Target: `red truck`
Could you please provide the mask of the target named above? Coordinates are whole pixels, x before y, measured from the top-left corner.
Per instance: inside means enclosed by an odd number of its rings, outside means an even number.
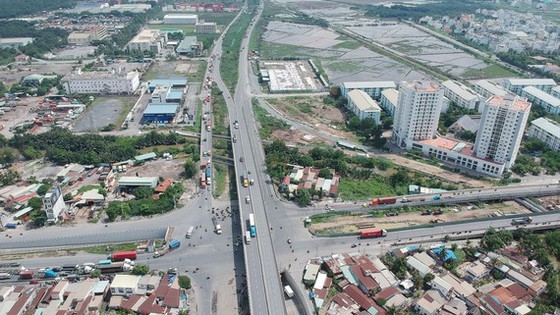
[[[370,206],[379,205],[391,204],[395,204],[397,200],[397,198],[395,197],[388,197],[384,198],[380,198],[372,199],[371,203],[370,201]]]
[[[383,229],[374,228],[372,229],[365,229],[360,231],[360,238],[364,239],[369,238],[384,237],[387,235],[387,231]]]
[[[26,271],[21,271],[19,274],[20,279],[32,279],[33,277],[33,271],[29,270],[24,270]]]
[[[110,255],[112,256],[108,257],[113,261],[122,261],[126,259],[135,260],[137,259],[137,253],[134,251],[125,251],[121,252],[116,252]]]

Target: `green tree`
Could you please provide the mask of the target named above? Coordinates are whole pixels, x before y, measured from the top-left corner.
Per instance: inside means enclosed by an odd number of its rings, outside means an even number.
[[[134,195],[137,200],[147,199],[152,197],[153,193],[153,189],[149,187],[137,187],[132,190],[132,194]]]
[[[330,87],[329,93],[332,98],[337,99],[341,94],[341,90],[340,86],[335,86],[337,85]]]
[[[44,184],[42,185],[37,189],[37,193],[39,196],[43,196],[49,191],[50,187],[49,185]]]
[[[40,210],[33,210],[30,214],[30,221],[34,223],[39,226],[44,226],[47,219],[46,214],[44,211]]]
[[[40,210],[42,207],[42,202],[41,198],[37,197],[33,197],[28,200],[28,204],[27,205],[35,210]]]
[[[0,149],[0,163],[3,164],[11,164],[15,162],[19,156],[20,155],[17,149],[5,147],[1,148]]]
[[[389,177],[389,182],[391,186],[396,187],[400,185],[407,184],[410,182],[410,178],[407,171],[403,170],[404,169],[399,169],[398,171]]]
[[[330,179],[332,178],[332,175],[329,169],[328,168],[324,168],[320,170],[318,176],[323,178]]]
[[[185,275],[183,275],[178,277],[179,286],[184,289],[187,290],[191,288],[191,281],[189,277]]]
[[[428,273],[424,276],[423,281],[423,285],[424,283],[423,289],[425,290],[429,290],[431,287],[431,282],[435,277],[432,273]]]
[[[184,169],[185,177],[189,178],[193,178],[196,174],[196,167],[193,161],[191,160],[186,160],[185,164],[184,165]]]
[[[301,189],[297,190],[295,198],[298,205],[302,207],[308,206],[311,205],[311,195],[309,190],[307,189]]]
[[[148,274],[150,271],[150,269],[148,265],[142,264],[137,264],[139,265],[135,265],[132,270],[132,275],[137,275],[142,276]]]
[[[97,269],[95,269],[90,273],[89,277],[92,278],[99,278],[101,275],[101,270]]]

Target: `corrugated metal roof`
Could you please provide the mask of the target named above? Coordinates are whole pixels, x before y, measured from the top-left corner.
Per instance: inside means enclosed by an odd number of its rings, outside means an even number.
[[[176,114],[178,110],[178,106],[176,105],[159,105],[149,104],[146,108],[143,114],[144,115],[166,114]]]
[[[552,135],[557,138],[560,138],[560,125],[557,123],[549,119],[542,117],[531,121],[531,125],[544,130]]]

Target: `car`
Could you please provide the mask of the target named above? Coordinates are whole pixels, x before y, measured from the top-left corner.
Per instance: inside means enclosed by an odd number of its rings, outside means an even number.
[[[153,255],[153,258],[157,258],[163,256],[164,254],[165,253],[156,251]]]
[[[244,162],[244,157],[240,157],[240,162]]]
[[[245,201],[248,205],[250,202],[250,196],[246,196]]]
[[[355,248],[358,246],[356,244],[352,244],[351,247],[351,248]]]

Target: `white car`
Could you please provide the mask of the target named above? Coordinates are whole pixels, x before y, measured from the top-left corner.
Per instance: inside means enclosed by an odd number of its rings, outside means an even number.
[[[246,196],[245,200],[246,204],[249,204],[250,202],[250,197],[248,196]]]

